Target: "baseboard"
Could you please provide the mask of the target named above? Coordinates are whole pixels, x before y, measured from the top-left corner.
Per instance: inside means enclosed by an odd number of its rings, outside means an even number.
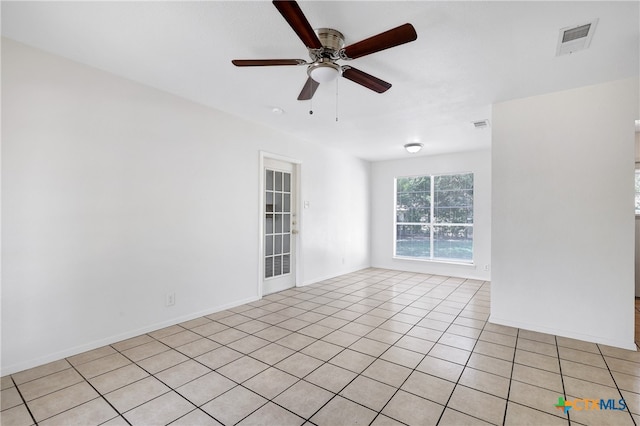
[[[544,327],[517,321],[508,320],[491,315],[489,318],[490,323],[543,333],[569,338],[595,343],[602,344],[609,346],[635,351],[637,350],[635,343],[632,335],[630,341],[621,341],[610,339],[604,337],[578,333],[562,329]]]
[[[12,374],[82,353],[131,338],[184,322],[245,304],[262,299],[258,296],[254,296],[249,298],[182,316],[126,332],[101,339],[44,356],[7,366],[3,366],[0,372],[1,376]]]

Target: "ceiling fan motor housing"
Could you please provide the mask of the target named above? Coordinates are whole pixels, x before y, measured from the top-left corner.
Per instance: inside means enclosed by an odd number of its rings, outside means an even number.
[[[338,51],[343,48],[345,44],[343,34],[336,30],[329,28],[317,28],[315,31],[323,47],[319,52],[311,52],[312,56],[316,55],[317,57],[312,59],[316,60],[319,58],[330,58],[335,60],[340,58]]]

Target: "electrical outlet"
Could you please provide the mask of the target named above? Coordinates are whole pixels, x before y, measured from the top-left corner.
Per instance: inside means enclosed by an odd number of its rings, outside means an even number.
[[[490,270],[490,266],[489,264],[485,264],[484,267],[484,271],[488,271]]]
[[[175,292],[171,292],[166,294],[166,305],[167,307],[175,305]]]

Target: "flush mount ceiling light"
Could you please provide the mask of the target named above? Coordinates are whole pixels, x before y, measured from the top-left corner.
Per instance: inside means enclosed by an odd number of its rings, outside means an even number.
[[[341,73],[341,67],[334,63],[322,60],[322,61],[315,63],[308,67],[307,73],[312,79],[318,83],[327,83],[332,81],[336,79]]]
[[[423,144],[415,142],[416,143],[409,143],[404,145],[404,147],[408,152],[413,154],[418,152],[422,149],[423,145]]]

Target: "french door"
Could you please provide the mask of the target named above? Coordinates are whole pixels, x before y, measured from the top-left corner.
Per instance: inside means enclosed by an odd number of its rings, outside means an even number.
[[[264,219],[262,240],[264,249],[262,262],[263,294],[268,294],[290,288],[295,286],[295,266],[297,223],[298,224],[296,208],[296,187],[295,164],[265,157],[263,173],[264,178],[263,193],[263,215]]]

